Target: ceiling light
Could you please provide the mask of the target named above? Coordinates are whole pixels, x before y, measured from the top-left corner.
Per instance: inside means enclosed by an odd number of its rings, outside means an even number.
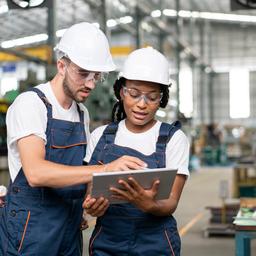
[[[45,0],[10,0],[10,2],[11,2],[19,7],[24,8],[35,7],[39,7],[43,2],[44,4]]]
[[[133,20],[134,19],[130,16],[125,16],[123,17],[122,17],[119,19],[120,23],[125,24],[131,23]]]
[[[157,18],[155,17],[160,17],[161,15],[161,11],[159,10],[155,10],[151,12],[151,16]]]
[[[256,22],[256,17],[251,15],[243,15],[233,14],[219,13],[201,12],[200,14],[200,18],[214,20],[220,20],[231,21],[248,22]]]
[[[108,21],[107,19],[107,27],[115,27],[117,25],[117,21],[113,19],[109,19]]]
[[[16,39],[12,40],[5,41],[1,43],[1,47],[4,48],[9,48],[24,45],[38,42],[45,41],[48,39],[48,35],[46,34],[38,34],[36,35],[30,36]]]
[[[8,12],[8,6],[7,5],[4,5],[0,6],[0,14]]]
[[[203,19],[212,20],[237,22],[243,22],[252,23],[256,23],[256,16],[250,15],[243,15],[228,13],[205,12],[193,12],[185,10],[180,10],[178,14],[179,14],[180,17],[185,18],[190,18],[190,17]],[[177,15],[177,11],[173,9],[165,9],[164,11],[163,9],[163,14],[166,16],[172,17],[176,17]]]
[[[184,17],[189,18],[192,16],[192,12],[190,11],[181,10],[180,12],[179,10],[179,16],[181,17],[183,17],[186,18]]]
[[[177,11],[176,10],[168,9],[164,9],[163,12],[164,15],[167,16],[173,17],[177,16]]]

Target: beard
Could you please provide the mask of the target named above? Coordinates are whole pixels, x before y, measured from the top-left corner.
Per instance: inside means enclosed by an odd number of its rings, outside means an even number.
[[[85,101],[85,98],[80,98],[76,95],[78,94],[73,90],[72,91],[72,87],[71,87],[69,82],[67,78],[67,77],[66,75],[63,81],[63,89],[65,94],[73,100],[78,103],[81,103]]]

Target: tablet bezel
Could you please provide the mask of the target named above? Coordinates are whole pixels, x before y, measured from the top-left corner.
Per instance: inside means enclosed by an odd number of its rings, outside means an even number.
[[[102,196],[108,199],[110,203],[114,204],[115,203],[127,203],[127,201],[123,201],[115,199],[111,197],[111,192],[109,189],[111,186],[118,187],[122,189],[124,188],[118,184],[118,180],[121,179],[128,180],[128,177],[132,177],[136,179],[146,190],[152,187],[153,181],[159,179],[160,181],[156,198],[158,200],[165,199],[169,198],[172,186],[174,182],[175,176],[176,178],[177,169],[163,168],[155,168],[157,169],[152,169],[134,170],[113,172],[93,173],[91,197],[96,198]]]

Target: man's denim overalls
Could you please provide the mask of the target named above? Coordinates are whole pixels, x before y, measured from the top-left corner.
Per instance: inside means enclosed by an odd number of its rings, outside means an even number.
[[[180,255],[180,238],[177,229],[176,222],[173,216],[163,217],[158,217],[141,211],[130,204],[114,204],[109,207],[104,216],[97,219],[97,223],[90,240],[90,245],[89,250],[90,256],[147,256],[161,256]],[[172,124],[161,123],[160,131],[156,147],[156,152],[148,156],[130,148],[126,147],[122,147],[114,144],[114,141],[118,127],[118,123],[113,123],[107,126],[94,151],[91,160],[89,164],[108,163],[116,159],[121,156],[126,155],[134,156],[139,158],[147,163],[149,168],[164,168],[166,163],[165,155],[166,145],[173,135],[181,126],[178,121]]]
[[[21,168],[14,182],[10,184],[6,200],[6,204],[4,208],[0,208],[2,212],[0,219],[0,256],[10,255],[41,256],[58,256],[62,255],[69,256],[78,256],[82,255],[81,251],[80,226],[82,218],[82,203],[86,190],[86,185],[79,185],[56,189],[44,187],[30,187]],[[48,120],[46,134],[47,136],[46,155],[45,159],[57,163],[75,166],[82,165],[85,154],[86,146],[86,137],[84,127],[84,115],[77,105],[80,118],[80,122],[73,122],[62,120],[52,118],[52,107],[42,92],[35,87],[31,91],[35,91],[47,107],[47,114]]]

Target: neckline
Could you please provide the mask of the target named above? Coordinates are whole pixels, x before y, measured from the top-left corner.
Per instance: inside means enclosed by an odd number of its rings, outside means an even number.
[[[118,124],[120,125],[121,123],[121,127],[126,131],[124,132],[132,134],[136,136],[140,136],[144,134],[149,133],[154,130],[156,126],[159,126],[160,127],[161,122],[158,120],[156,120],[155,124],[147,130],[145,131],[136,133],[129,130],[126,125],[125,123],[125,119],[123,120]]]
[[[71,105],[70,108],[67,109],[63,108],[57,99],[54,93],[51,85],[50,82],[48,82],[49,88],[50,97],[53,99],[54,103],[54,105],[57,105],[60,110],[64,112],[67,112],[74,108],[74,105],[77,103],[73,100]]]

